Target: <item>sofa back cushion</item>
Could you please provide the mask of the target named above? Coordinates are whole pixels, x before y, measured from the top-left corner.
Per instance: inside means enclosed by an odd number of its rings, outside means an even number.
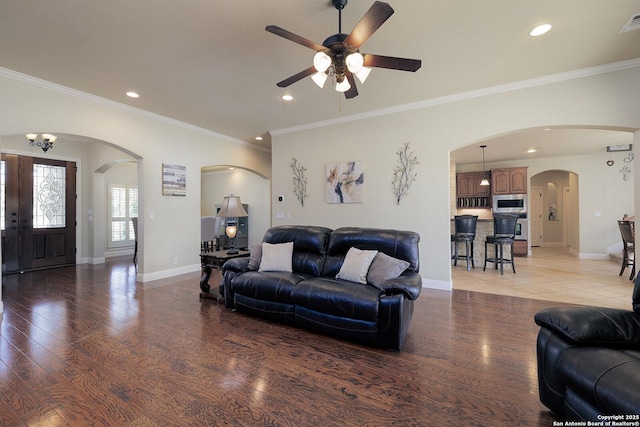
[[[315,226],[286,225],[269,228],[264,235],[263,242],[274,244],[290,242],[293,242],[293,249],[292,266],[293,272],[319,276],[322,272],[328,244],[329,236],[332,230],[328,228]]]
[[[322,276],[334,277],[339,272],[348,250],[353,247],[363,250],[376,250],[394,258],[403,260],[409,263],[408,271],[419,272],[419,251],[418,246],[420,238],[419,234],[415,232],[387,229],[382,229],[351,227],[343,227],[331,232],[326,258],[322,272]]]

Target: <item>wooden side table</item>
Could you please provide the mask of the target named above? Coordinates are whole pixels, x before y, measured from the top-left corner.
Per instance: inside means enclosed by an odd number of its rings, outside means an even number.
[[[200,253],[201,261],[202,273],[200,281],[200,287],[201,291],[200,296],[201,299],[214,299],[220,302],[221,296],[218,291],[210,292],[211,288],[208,282],[211,275],[212,269],[220,270],[226,261],[233,258],[246,257],[250,255],[250,251],[239,251],[235,254],[228,254],[226,250],[219,250],[221,251],[203,252]]]

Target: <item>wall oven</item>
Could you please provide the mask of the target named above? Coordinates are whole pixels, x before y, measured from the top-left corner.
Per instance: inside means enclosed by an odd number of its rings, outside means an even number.
[[[522,218],[526,218],[527,210],[527,194],[505,194],[503,195],[493,195],[493,201],[492,206],[493,214],[517,214]]]

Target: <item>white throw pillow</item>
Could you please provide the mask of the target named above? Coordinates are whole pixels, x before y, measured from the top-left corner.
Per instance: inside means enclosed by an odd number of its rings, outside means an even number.
[[[259,271],[269,271],[292,272],[293,242],[288,242],[277,244],[263,243],[262,246],[262,257],[260,263]]]
[[[336,278],[358,283],[365,284],[367,283],[367,273],[372,262],[378,251],[372,250],[361,250],[353,247],[349,249],[339,272],[336,276]]]

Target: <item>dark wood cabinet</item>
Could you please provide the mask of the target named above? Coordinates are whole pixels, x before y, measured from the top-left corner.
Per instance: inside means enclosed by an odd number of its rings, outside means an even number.
[[[515,240],[514,242],[514,246],[513,250],[514,252],[513,256],[523,257],[527,257],[528,255],[528,241],[526,240]]]
[[[515,168],[510,168],[492,169],[491,172],[492,194],[527,194],[527,167],[517,167]]]
[[[460,173],[456,175],[456,185],[457,207],[460,208],[491,208],[491,187],[479,185],[485,176],[485,172],[467,172],[465,173]],[[488,171],[486,174],[487,179],[490,179],[490,174]]]

